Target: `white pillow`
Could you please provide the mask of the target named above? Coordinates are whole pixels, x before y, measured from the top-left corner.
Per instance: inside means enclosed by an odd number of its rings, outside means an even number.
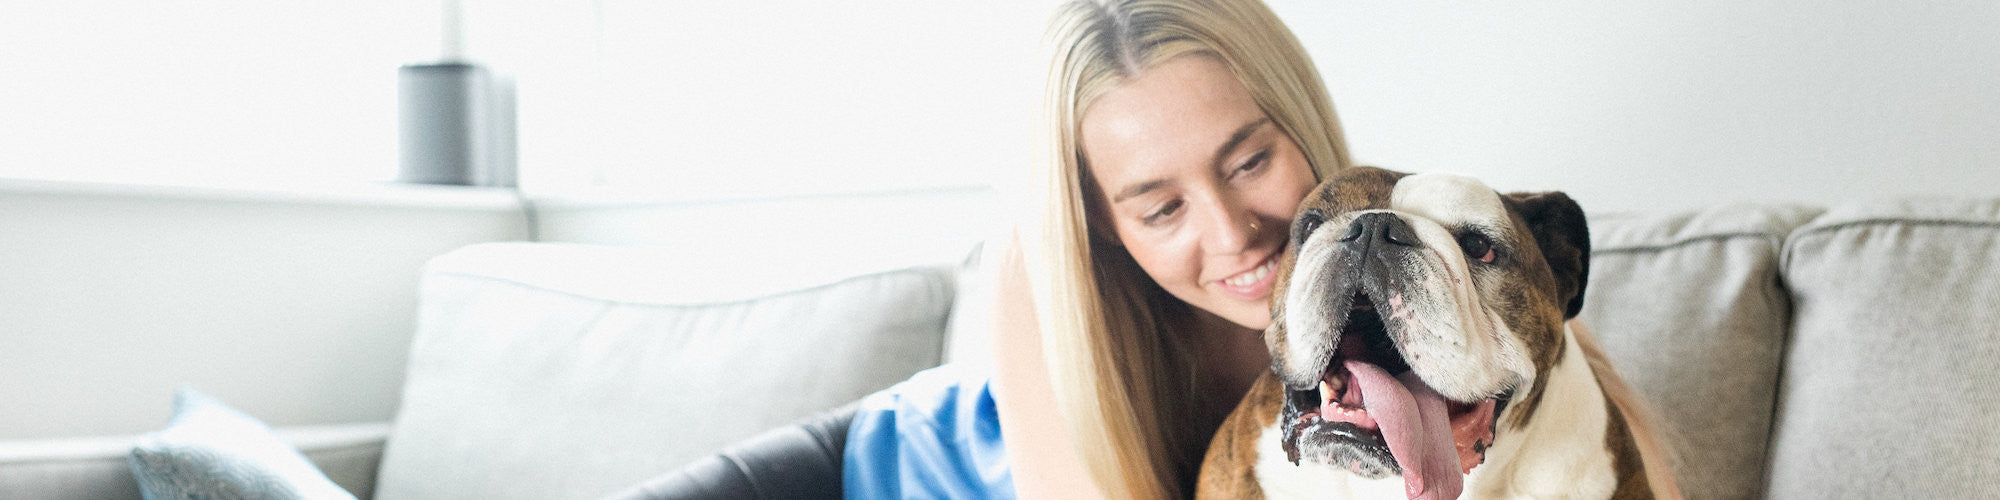
[[[332,482],[295,449],[273,435],[265,424],[191,388],[183,388],[176,392],[173,415],[167,428],[138,438],[128,459],[144,498],[349,499],[356,498]]]

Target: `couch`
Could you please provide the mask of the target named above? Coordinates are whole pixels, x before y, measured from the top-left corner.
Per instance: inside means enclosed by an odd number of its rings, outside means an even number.
[[[1691,498],[1991,498],[1987,482],[2000,478],[2000,397],[1991,392],[2000,374],[2000,200],[1903,199],[1819,208],[1796,206],[1721,207],[1671,215],[1593,217],[1592,273],[1581,318],[1595,330],[1622,373],[1646,397],[1679,436],[1681,485]]]
[[[278,429],[336,482],[361,498],[593,498],[686,463],[761,431],[855,399],[938,363],[986,364],[983,308],[987,279],[977,260],[837,262],[811,258],[815,249],[763,249],[693,256],[664,250],[541,243],[478,244],[437,258],[424,271],[418,328],[399,415],[392,423]],[[1682,486],[1690,498],[1938,498],[1986,496],[1985,482],[2000,476],[2000,397],[1989,392],[2000,372],[2000,200],[1905,199],[1822,208],[1771,204],[1721,206],[1674,213],[1592,215],[1593,261],[1582,319],[1672,432]],[[0,498],[138,498],[125,459],[129,436],[0,443]]]

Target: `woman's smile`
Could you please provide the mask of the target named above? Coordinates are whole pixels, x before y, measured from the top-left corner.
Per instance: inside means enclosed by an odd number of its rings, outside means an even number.
[[[1267,298],[1272,289],[1279,253],[1274,253],[1251,269],[1227,278],[1215,281],[1216,285],[1226,292],[1247,300],[1257,300]]]

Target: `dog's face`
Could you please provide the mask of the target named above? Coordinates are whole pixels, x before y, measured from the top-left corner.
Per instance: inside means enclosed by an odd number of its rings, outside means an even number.
[[[1322,183],[1302,204],[1293,223],[1290,247],[1281,262],[1266,341],[1287,396],[1279,419],[1285,449],[1294,463],[1342,468],[1371,479],[1401,473],[1415,492],[1424,481],[1456,483],[1460,474],[1481,462],[1496,433],[1506,431],[1497,418],[1511,402],[1517,410],[1508,419],[1525,421],[1540,393],[1536,375],[1552,367],[1561,354],[1563,322],[1580,308],[1588,258],[1588,240],[1581,209],[1561,193],[1502,195],[1469,177],[1437,173],[1412,175],[1371,168],[1349,168]]]

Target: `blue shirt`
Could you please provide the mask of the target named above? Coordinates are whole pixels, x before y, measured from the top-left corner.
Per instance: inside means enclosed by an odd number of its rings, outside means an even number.
[[[843,459],[843,482],[846,499],[902,498],[1015,499],[989,375],[946,365],[918,373],[907,380],[864,399],[849,428]]]

